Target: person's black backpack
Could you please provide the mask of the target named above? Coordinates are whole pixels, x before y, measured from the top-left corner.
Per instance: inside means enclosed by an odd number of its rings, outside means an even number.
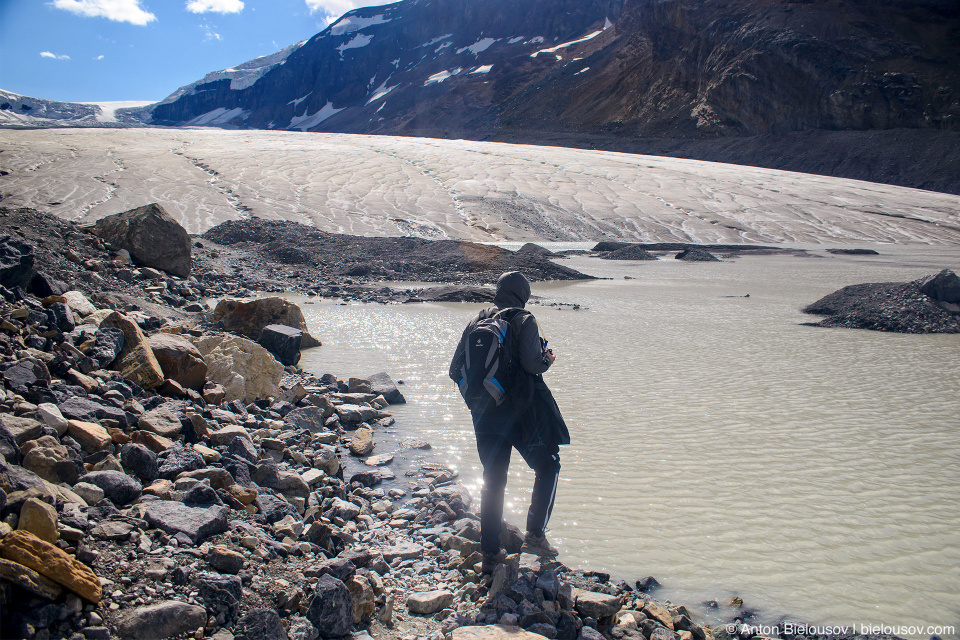
[[[470,410],[482,410],[493,405],[500,406],[512,396],[517,382],[519,364],[514,362],[516,351],[513,321],[520,313],[529,313],[517,307],[502,310],[487,318],[480,319],[467,336],[459,379],[457,383],[461,394]]]

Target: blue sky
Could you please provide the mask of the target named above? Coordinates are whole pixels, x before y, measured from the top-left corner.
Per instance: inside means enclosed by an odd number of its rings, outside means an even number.
[[[0,0],[0,89],[38,98],[74,102],[141,100],[157,101],[209,73],[271,53],[316,34],[335,18],[355,7],[386,4],[386,0]]]

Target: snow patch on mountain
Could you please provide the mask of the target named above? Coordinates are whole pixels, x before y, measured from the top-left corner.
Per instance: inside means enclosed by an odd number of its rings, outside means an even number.
[[[351,49],[366,47],[373,40],[373,36],[362,34],[358,34],[348,42],[341,45],[336,48],[340,51],[341,59],[342,59],[344,51]]]
[[[343,110],[343,108],[338,109],[333,107],[333,103],[328,101],[325,106],[313,114],[305,114],[301,116],[294,116],[291,120],[288,129],[299,129],[304,132],[318,125],[330,117]]]
[[[383,15],[378,15],[367,17],[363,17],[349,14],[344,16],[340,20],[330,27],[330,35],[337,36],[361,30],[371,26],[387,23],[391,20]]]
[[[248,112],[239,107],[231,109],[221,107],[201,115],[186,123],[186,126],[223,126],[227,125],[234,119],[239,117],[245,119],[249,116]]]
[[[456,53],[461,54],[468,51],[475,56],[486,50],[499,40],[497,39],[487,37],[479,40],[475,43],[469,46],[457,50]]]
[[[447,70],[441,71],[432,75],[425,81],[424,86],[436,83],[441,83],[450,77],[460,74],[463,68],[457,68],[452,70]]]
[[[579,39],[563,43],[550,48],[541,49],[531,54],[530,57],[535,58],[542,53],[554,53],[559,50],[593,39],[603,33],[602,29],[591,33],[584,37]]]

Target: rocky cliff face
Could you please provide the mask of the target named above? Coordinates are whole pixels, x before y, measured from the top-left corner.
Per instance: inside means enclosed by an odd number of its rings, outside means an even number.
[[[535,131],[687,138],[755,135],[814,129],[866,130],[903,128],[960,130],[960,4],[946,0],[523,0],[507,3],[490,0],[406,0],[397,4],[354,10],[304,44],[293,47],[251,82],[214,77],[185,89],[151,110],[154,123],[327,131],[481,137]]]

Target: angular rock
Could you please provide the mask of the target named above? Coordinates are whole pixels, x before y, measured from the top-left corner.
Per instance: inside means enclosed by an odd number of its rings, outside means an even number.
[[[105,449],[112,443],[112,439],[109,433],[100,424],[78,420],[68,420],[68,432],[70,436],[80,444],[84,451],[93,453]]]
[[[454,596],[452,592],[445,590],[435,590],[426,592],[417,592],[410,594],[407,600],[407,607],[413,613],[423,615],[428,615],[439,611],[447,607],[453,602]]]
[[[351,594],[353,603],[353,621],[355,625],[362,624],[370,620],[376,610],[376,605],[374,592],[369,580],[365,576],[357,575],[344,582]]]
[[[225,330],[237,333],[251,340],[257,340],[265,326],[276,324],[298,329],[303,332],[301,348],[320,346],[320,342],[310,335],[302,312],[296,304],[278,297],[269,297],[253,300],[223,299],[217,305],[213,314],[213,320],[223,322]]]
[[[468,626],[459,627],[452,632],[452,640],[547,640],[547,638],[539,634],[526,631],[519,627],[503,625]],[[598,633],[597,634],[600,638],[604,637]]]
[[[24,358],[10,365],[5,364],[0,375],[8,388],[12,389],[15,393],[22,395],[29,399],[32,395],[35,388],[49,386],[51,379],[49,371],[44,363],[34,358]]]
[[[81,316],[86,316],[95,312],[96,308],[82,292],[75,290],[71,290],[63,293],[62,295],[72,310]]]
[[[93,232],[117,248],[127,250],[137,263],[165,271],[180,278],[186,278],[190,275],[191,261],[191,242],[186,230],[178,223],[158,204],[154,203],[99,219],[93,227]]]
[[[196,544],[208,537],[226,531],[228,526],[229,508],[221,506],[203,507],[190,507],[179,502],[168,501],[150,502],[144,513],[144,519],[152,526],[171,534],[183,533]]]
[[[325,421],[332,412],[332,407],[329,413],[320,407],[312,406],[308,406],[293,410],[286,415],[283,419],[285,423],[295,428],[316,432],[325,430]]]
[[[18,530],[30,532],[42,540],[51,544],[55,544],[59,537],[57,512],[53,506],[36,498],[29,498],[22,505],[19,516]]]
[[[63,589],[60,585],[35,571],[18,563],[0,559],[0,578],[21,588],[36,596],[50,600],[56,600],[61,594]]]
[[[198,349],[188,340],[182,336],[166,333],[158,333],[148,337],[148,342],[166,378],[175,381],[186,389],[202,390],[206,381],[207,365]]]
[[[19,417],[8,414],[0,414],[0,428],[6,429],[12,436],[17,445],[23,445],[27,442],[41,437],[43,434],[43,425],[39,422],[30,418]]]
[[[137,424],[139,429],[151,432],[164,437],[172,439],[176,437],[182,430],[182,424],[177,414],[167,405],[163,404],[143,414],[139,419]]]
[[[401,544],[383,548],[382,553],[384,559],[388,564],[399,558],[404,560],[421,558],[424,552],[424,548],[420,545],[413,543],[401,543]]]
[[[224,387],[226,401],[238,400],[249,402],[259,399],[279,396],[279,383],[284,367],[267,351],[251,340],[227,334],[197,338],[193,341],[208,366],[208,378]]]
[[[300,516],[296,508],[285,500],[269,493],[263,492],[257,496],[255,503],[259,511],[265,518],[267,522],[271,524],[282,520],[285,516],[290,515],[299,520]]]
[[[209,438],[211,446],[217,447],[230,445],[236,438],[241,437],[251,442],[252,440],[247,429],[239,425],[230,425],[209,433]]]
[[[73,396],[58,404],[58,408],[65,417],[87,423],[95,423],[101,420],[116,420],[122,426],[127,426],[127,416],[123,410],[114,406],[89,398]]]
[[[299,362],[301,355],[300,351],[303,334],[301,330],[277,324],[273,324],[265,326],[256,341],[269,352],[284,366],[293,366]]]
[[[34,274],[35,255],[33,246],[23,241],[11,238],[8,234],[0,237],[0,285],[9,289],[19,287],[26,290],[32,279]]]
[[[207,618],[206,612],[203,607],[172,600],[137,608],[123,615],[116,626],[123,637],[130,637],[136,640],[162,640],[193,632],[205,625]]]
[[[143,483],[151,483],[159,477],[159,471],[157,457],[156,453],[143,445],[135,443],[127,443],[121,449],[121,462],[125,470],[135,476]]]
[[[73,487],[73,491],[83,499],[88,505],[92,505],[96,504],[105,497],[105,493],[99,486],[84,482],[78,482]]]
[[[75,321],[72,310],[66,303],[58,302],[50,305],[47,312],[53,316],[54,325],[61,331],[65,333],[71,332],[75,327]]]
[[[208,563],[218,571],[230,574],[238,574],[243,568],[245,560],[243,555],[224,546],[217,545],[210,548],[206,558]]]
[[[122,472],[118,471],[95,471],[82,476],[83,482],[97,486],[103,490],[106,498],[119,507],[127,504],[139,498],[142,492],[142,486],[138,481]]]
[[[288,640],[288,635],[282,624],[279,616],[274,609],[266,608],[257,608],[249,611],[237,621],[235,640]]]
[[[928,276],[918,281],[921,292],[938,301],[956,304],[960,302],[960,276],[948,269],[944,269],[937,274]]]
[[[165,479],[171,479],[175,478],[182,473],[201,469],[206,466],[202,456],[190,447],[185,447],[179,443],[175,443],[165,451],[165,456],[158,470],[159,476]]]
[[[405,398],[399,390],[396,384],[388,374],[384,372],[380,372],[367,377],[370,384],[372,393],[383,396],[389,404],[405,404]]]
[[[55,429],[59,436],[63,436],[67,431],[68,427],[68,422],[56,405],[51,403],[42,403],[37,406],[38,413],[43,423]]]
[[[223,503],[215,490],[206,483],[199,482],[186,491],[182,498],[182,502],[187,505],[193,507],[201,506],[206,507],[213,505],[222,505]]]
[[[342,557],[335,557],[321,562],[305,570],[303,574],[307,577],[318,577],[322,575],[330,575],[346,583],[348,581],[356,575],[356,567],[352,561]]]
[[[237,576],[212,573],[202,573],[197,576],[195,584],[203,601],[209,610],[220,611],[224,612],[228,620],[232,620],[238,612],[242,595],[242,586],[241,579]]]
[[[677,253],[675,259],[684,261],[701,262],[719,262],[719,259],[708,251],[699,248],[689,247]]]
[[[322,575],[315,587],[306,616],[323,637],[338,637],[345,636],[353,630],[353,604],[350,592],[343,582],[329,575]]]
[[[29,284],[27,291],[37,297],[42,299],[51,296],[62,296],[69,288],[66,284],[59,280],[42,271],[36,271]]]
[[[256,447],[249,439],[240,437],[231,441],[228,447],[228,453],[239,457],[251,462],[256,462],[259,458],[259,453]],[[271,486],[261,484],[263,486]]]
[[[619,597],[608,594],[587,591],[579,589],[575,589],[576,602],[575,606],[577,611],[584,617],[590,617],[597,619],[614,615],[620,608],[620,601]]]
[[[370,454],[373,450],[375,445],[373,439],[373,433],[371,429],[361,427],[354,432],[354,436],[349,443],[350,452],[357,456],[364,456]]]
[[[123,331],[116,327],[104,327],[98,329],[93,344],[86,352],[87,356],[96,361],[100,368],[105,369],[112,365],[123,351],[125,344],[125,335]]]
[[[14,531],[0,539],[0,554],[3,558],[30,568],[95,604],[99,602],[102,596],[102,589],[99,579],[90,568],[55,546],[41,540],[29,532],[21,531]]]
[[[176,479],[179,480],[186,478],[191,478],[208,482],[213,489],[226,489],[235,484],[234,479],[227,470],[221,468],[211,467],[200,469],[179,474]]]
[[[124,337],[124,346],[114,365],[123,377],[134,382],[144,389],[148,390],[159,386],[164,380],[163,372],[146,338],[136,322],[118,312],[113,312],[100,323],[100,328],[116,328],[122,330]]]

